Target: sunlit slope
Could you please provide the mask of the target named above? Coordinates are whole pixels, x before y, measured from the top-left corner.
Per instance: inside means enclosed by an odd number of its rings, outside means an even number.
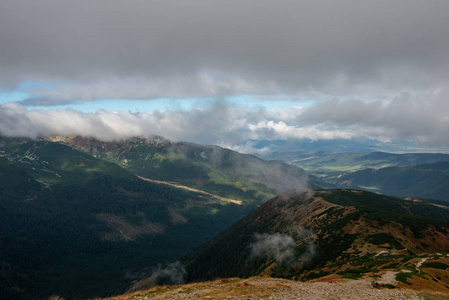
[[[430,261],[441,262],[440,268],[446,269],[447,265],[446,255],[449,251],[449,207],[438,205],[423,201],[411,201],[355,190],[310,190],[308,191],[292,191],[274,198],[215,238],[197,249],[184,260],[186,266],[189,280],[194,281],[233,277],[247,277],[264,274],[293,279],[308,280],[334,274],[350,278],[359,278],[364,275],[375,276],[386,270],[395,271],[400,282],[410,282],[418,277],[428,281],[437,282],[441,289],[449,285],[448,278],[421,274],[415,265],[424,258]]]
[[[113,163],[98,159],[60,144],[42,141],[38,142],[9,139],[1,139],[0,144],[0,225],[0,255],[3,264],[0,273],[0,289],[2,295],[8,295],[8,299],[25,299],[45,297],[55,294],[68,298],[85,298],[123,292],[131,282],[145,276],[154,265],[171,260],[210,238],[250,212],[256,206],[240,205],[208,195],[142,180]]]

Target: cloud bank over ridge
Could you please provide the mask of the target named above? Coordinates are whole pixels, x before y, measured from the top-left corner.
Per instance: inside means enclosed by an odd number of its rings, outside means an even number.
[[[187,2],[129,1],[124,6],[122,1],[5,0],[0,3],[0,134],[8,136],[24,136],[84,134],[108,140],[157,134],[173,139],[234,146],[244,144],[246,140],[363,138],[416,141],[428,145],[449,145],[448,95],[449,69],[449,2],[441,0],[423,1],[296,1],[290,0],[272,1],[258,0],[217,2],[197,0]],[[93,102],[103,99],[138,99],[147,102],[162,98],[196,98],[211,98],[212,105],[183,110],[179,109],[138,112],[102,110],[85,114],[72,109],[55,109],[54,106]],[[286,99],[294,104],[283,108],[234,107],[225,99],[237,95],[254,95],[261,103]],[[23,99],[10,103],[2,94],[24,92]],[[44,110],[36,110],[33,106],[48,107]]]
[[[229,148],[233,148],[245,145],[248,140],[339,139],[351,139],[355,138],[374,139],[386,142],[396,140],[409,140],[428,145],[445,146],[449,145],[447,133],[449,126],[449,119],[446,112],[449,111],[449,103],[445,94],[428,95],[424,106],[420,97],[405,94],[388,102],[382,101],[365,102],[360,100],[351,100],[343,101],[335,100],[323,102],[307,107],[298,107],[268,110],[230,107],[220,99],[213,106],[206,109],[195,109],[184,111],[173,110],[169,111],[137,112],[109,112],[102,110],[91,113],[82,113],[72,109],[58,110],[29,110],[17,104],[0,105],[0,133],[5,136],[24,136],[33,138],[52,135],[87,135],[103,140],[118,140],[137,136],[148,137],[159,135],[175,140],[185,140],[208,144],[218,144]]]

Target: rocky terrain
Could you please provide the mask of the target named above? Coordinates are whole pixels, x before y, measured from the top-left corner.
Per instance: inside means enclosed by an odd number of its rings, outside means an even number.
[[[214,281],[177,286],[172,286],[154,287],[144,291],[140,291],[107,299],[109,300],[142,299],[276,299],[280,300],[287,299],[308,299],[312,300],[333,299],[406,299],[410,300],[419,299],[445,299],[444,294],[435,292],[428,290],[417,291],[406,287],[398,287],[390,289],[385,287],[373,288],[371,284],[372,279],[368,278],[357,280],[351,280],[339,278],[339,276],[328,276],[317,281],[305,282],[300,282],[282,279],[278,279],[267,277],[254,277],[247,279],[232,278]],[[396,283],[394,279],[394,273],[386,272],[378,281],[381,283]]]
[[[425,280],[429,286],[435,284],[449,294],[449,278],[447,274],[449,267],[449,260],[447,256],[449,252],[449,227],[447,206],[443,206],[417,199],[399,199],[356,190],[310,190],[308,191],[290,191],[274,198],[209,242],[198,248],[184,259],[188,282],[194,282],[234,277],[247,278],[261,275],[305,281],[321,278],[336,274],[349,279],[360,279],[366,276],[380,276],[388,270],[397,272],[397,280],[408,285],[414,280]]]

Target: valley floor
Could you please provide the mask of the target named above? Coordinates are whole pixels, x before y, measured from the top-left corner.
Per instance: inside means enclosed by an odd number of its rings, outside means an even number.
[[[387,289],[389,288],[372,288],[370,279],[352,280],[339,279],[333,280],[329,278],[324,282],[301,282],[265,277],[254,277],[247,279],[232,278],[214,281],[176,286],[154,287],[146,291],[142,291],[107,299],[110,300],[141,299],[277,299],[281,300],[288,299],[306,299],[311,300],[320,299],[401,299],[416,300],[420,299],[424,300],[429,299],[446,299],[441,297],[425,296],[415,291],[404,288]],[[379,279],[379,283],[388,283],[393,274],[387,272],[383,277]]]

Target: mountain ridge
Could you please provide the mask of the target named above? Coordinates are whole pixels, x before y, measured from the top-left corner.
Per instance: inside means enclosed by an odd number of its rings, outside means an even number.
[[[449,201],[449,162],[438,162],[399,167],[390,167],[378,169],[368,169],[359,171],[344,175],[339,177],[336,183],[342,187],[357,188],[400,197],[412,196],[438,200]]]
[[[449,213],[446,206],[441,208],[417,199],[407,200],[380,195],[358,190],[326,190],[312,191],[293,191],[276,197],[263,205],[220,235],[200,247],[184,259],[189,281],[213,280],[217,278],[246,277],[266,275],[297,280],[309,280],[335,274],[349,278],[359,278],[366,275],[373,276],[385,270],[391,270],[397,272],[396,279],[406,285],[423,277],[416,271],[416,264],[424,258],[440,261],[443,266],[449,267],[445,254],[449,252]],[[435,279],[440,289],[449,292],[449,279],[431,274],[424,277],[428,282]]]
[[[265,161],[251,154],[242,154],[218,146],[204,145],[182,142],[172,142],[161,137],[156,137],[152,139],[144,139],[136,138],[113,142],[106,142],[78,136],[59,137],[55,140],[78,150],[118,164],[132,173],[145,178],[162,181],[175,182],[191,187],[201,189],[224,197],[246,201],[256,198],[259,205],[279,193],[292,188],[303,188],[310,184],[314,187],[327,185],[313,176],[310,182],[308,174],[304,170],[281,161]]]

